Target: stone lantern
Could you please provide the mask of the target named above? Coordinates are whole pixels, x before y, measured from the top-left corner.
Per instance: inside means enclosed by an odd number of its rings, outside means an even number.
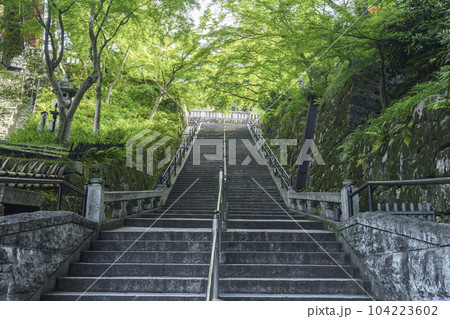
[[[78,90],[70,81],[70,76],[69,74],[65,74],[63,78],[60,82],[59,84],[62,92],[63,97],[64,105],[60,106],[57,99],[53,103],[55,109],[54,111],[50,111],[53,117],[53,121],[49,121],[49,129],[53,132],[55,131],[57,120],[59,113],[58,109],[59,110],[60,110],[64,107],[68,107],[72,104],[72,99],[76,94]]]

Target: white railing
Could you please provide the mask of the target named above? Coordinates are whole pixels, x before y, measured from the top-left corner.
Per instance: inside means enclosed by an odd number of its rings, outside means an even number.
[[[210,110],[194,110],[189,113],[189,117],[192,118],[200,118],[205,120],[212,119],[220,119],[241,120],[245,120],[249,119],[255,121],[253,120],[258,120],[260,116],[260,114],[251,112],[235,111],[234,111],[230,113],[225,113],[217,112]]]

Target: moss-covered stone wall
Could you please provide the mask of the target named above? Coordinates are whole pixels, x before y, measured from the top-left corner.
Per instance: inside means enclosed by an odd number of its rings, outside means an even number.
[[[381,146],[374,153],[371,140],[363,138],[356,144],[355,153],[361,154],[365,161],[357,165],[354,160],[343,158],[342,146],[348,136],[372,114],[377,114],[382,110],[375,88],[360,87],[350,80],[344,87],[329,93],[322,99],[317,120],[315,142],[326,164],[320,167],[313,161],[310,167],[308,179],[308,191],[340,191],[344,179],[353,179],[356,185],[360,186],[369,181],[434,178],[450,176],[450,116],[448,109],[432,110],[426,106],[433,101],[422,101],[414,109],[411,124],[409,145],[405,143],[401,134]],[[404,202],[418,204],[430,203],[434,211],[450,213],[450,185],[436,186],[391,188],[378,188],[375,193],[375,202],[383,205],[387,202],[400,204]],[[269,120],[264,123],[263,130],[268,138],[302,138],[304,128],[291,122],[292,126],[281,129],[278,122]],[[299,147],[289,150],[289,163],[294,164],[293,159],[298,156]],[[364,194],[360,208],[367,209]]]

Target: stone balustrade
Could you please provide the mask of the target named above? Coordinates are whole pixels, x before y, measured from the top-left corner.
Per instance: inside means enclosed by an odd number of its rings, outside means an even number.
[[[163,190],[153,190],[149,191],[129,191],[105,192],[105,197],[104,199],[105,203],[113,203],[114,207],[112,218],[119,218],[126,217],[129,213],[133,214],[137,214],[159,207],[161,199],[163,195]],[[127,211],[127,207],[131,207],[131,211]]]
[[[346,220],[351,217],[349,207],[349,191],[353,191],[355,188],[352,181],[346,180],[344,182],[344,186],[341,192],[297,192],[290,188],[287,193],[287,196],[290,209],[311,215],[320,217],[326,219],[336,221]],[[353,214],[359,212],[359,205],[358,198],[356,195],[353,199]]]
[[[238,111],[234,111],[230,113],[226,114],[209,110],[192,110],[189,115],[190,118],[200,118],[207,121],[213,121],[224,120],[228,122],[247,123],[248,118],[253,121],[258,120],[260,115],[257,113]]]
[[[111,204],[115,206],[112,214],[112,218],[120,219],[132,214],[138,214],[158,207],[162,204],[161,200],[164,195],[164,189],[160,189],[145,191],[111,191],[105,192],[104,187],[104,183],[102,179],[95,178],[91,180],[87,188],[86,211],[86,218],[99,224],[100,226],[106,220],[105,211],[105,204]]]

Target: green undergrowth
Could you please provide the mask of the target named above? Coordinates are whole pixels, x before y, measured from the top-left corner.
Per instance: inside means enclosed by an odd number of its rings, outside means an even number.
[[[436,73],[434,79],[415,85],[408,94],[395,101],[377,117],[373,117],[368,120],[366,124],[358,128],[348,136],[345,143],[339,147],[342,161],[350,161],[355,162],[357,166],[363,165],[369,155],[376,153],[383,145],[391,145],[397,137],[401,136],[404,143],[408,146],[412,136],[412,130],[414,118],[414,109],[421,103],[425,103],[427,109],[431,110],[446,109],[450,109],[450,66],[442,66],[440,71]],[[360,141],[364,141],[365,145],[370,145],[369,151],[364,153],[357,152]]]
[[[150,122],[151,105],[153,101],[147,87],[131,86],[127,87],[125,84],[115,90],[113,98],[109,104],[103,103],[101,114],[101,129],[97,134],[93,134],[93,128],[95,109],[95,90],[91,88],[79,106],[72,123],[72,132],[70,141],[62,145],[67,148],[75,147],[79,143],[105,143],[122,144],[135,135],[144,130],[149,130],[153,133],[157,132],[164,136],[168,136],[172,139],[168,142],[172,147],[172,151],[177,148],[184,130],[184,125],[180,118],[177,108],[169,103],[162,104],[155,116],[154,121]],[[56,96],[46,87],[40,94],[36,110],[28,119],[23,127],[14,131],[8,139],[9,142],[51,146],[63,146],[55,142],[54,133],[47,131],[40,134],[39,129],[41,117],[41,112],[48,111],[48,120],[52,119],[50,111],[54,110],[53,103]],[[101,152],[83,159],[91,162],[110,163],[122,162],[126,159],[125,148],[118,148]]]

